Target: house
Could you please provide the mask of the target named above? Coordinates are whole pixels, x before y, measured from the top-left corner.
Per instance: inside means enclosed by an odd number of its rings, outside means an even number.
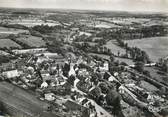
[[[17,70],[12,70],[10,71],[6,71],[2,73],[2,75],[8,78],[10,78],[19,77],[21,73]]]
[[[37,62],[40,63],[44,61],[54,60],[56,62],[64,62],[64,57],[60,55],[56,54],[58,53],[53,53],[45,52],[47,53],[36,54],[35,56],[39,57],[38,58]]]
[[[110,70],[109,69],[109,65],[107,61],[105,62],[104,63],[102,68],[100,65],[99,70],[103,72]]]
[[[50,75],[48,71],[44,70],[42,72],[41,70],[41,75],[44,81],[48,80],[50,77]]]
[[[49,61],[49,59],[47,57],[43,56],[39,56],[37,60],[37,63],[41,63],[45,61]]]
[[[24,49],[20,50],[16,49],[17,50],[12,50],[13,53],[18,54],[27,54],[27,53],[31,54],[43,52],[47,50],[47,48],[37,48],[33,49]]]

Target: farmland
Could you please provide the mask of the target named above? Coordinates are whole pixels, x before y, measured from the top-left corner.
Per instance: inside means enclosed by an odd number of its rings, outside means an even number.
[[[11,28],[10,28],[0,27],[0,34],[16,34],[20,33],[29,32],[26,30],[19,29]]]
[[[0,48],[22,48],[22,47],[13,41],[9,39],[0,39]]]
[[[45,22],[41,20],[36,20],[28,19],[24,19],[20,20],[16,19],[17,20],[13,20],[9,23],[12,24],[18,24],[23,25],[27,27],[32,27],[38,25],[45,25],[52,26],[61,25],[57,22]]]
[[[168,37],[154,37],[150,38],[146,38],[133,40],[128,40],[124,42],[128,43],[129,46],[134,47],[136,46],[137,47],[142,49],[143,50],[147,52],[152,61],[157,61],[159,58],[164,57],[168,55]]]
[[[158,70],[159,71],[156,67],[151,68],[153,67],[145,67],[145,71],[146,70],[150,71],[150,73],[153,78],[154,79],[160,82],[164,83],[168,85],[168,80],[164,74],[158,74]]]
[[[104,22],[102,23],[97,25],[94,27],[101,28],[111,28],[120,27],[120,26],[110,23],[106,23]]]
[[[46,45],[44,41],[43,42],[42,38],[33,36],[27,36],[29,37],[24,36],[23,37],[17,38],[16,39],[16,40],[21,42],[31,47],[41,47]]]
[[[125,50],[115,44],[116,42],[112,40],[111,40],[107,42],[105,46],[106,47],[110,49],[112,53],[115,53],[113,54],[117,55],[119,51],[121,55],[122,54],[125,54]]]

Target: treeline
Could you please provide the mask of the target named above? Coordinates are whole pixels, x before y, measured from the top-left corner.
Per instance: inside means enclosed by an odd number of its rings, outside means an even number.
[[[33,48],[27,44],[24,43],[18,40],[16,40],[17,36],[16,36],[12,34],[7,37],[21,46],[23,47],[21,48],[28,49]]]
[[[48,51],[52,53],[57,53],[62,55],[65,56],[66,50],[64,47],[64,45],[63,41],[57,40],[56,39],[50,42],[48,42],[46,43],[47,51]]]
[[[150,37],[163,36],[167,35],[168,33],[168,28],[167,26],[159,25],[154,25],[152,26],[146,27],[142,27],[133,29],[127,28],[123,28],[115,31],[111,31],[105,30],[97,34],[96,36],[101,37],[103,37],[105,39],[126,39],[124,40],[129,39],[138,39]]]
[[[3,63],[8,63],[10,60],[10,58],[6,56],[0,55],[0,65]]]
[[[106,44],[107,40],[103,38],[96,37],[93,35],[94,36],[89,36],[89,37],[85,35],[83,35],[76,37],[74,40],[74,42],[92,42],[97,43],[101,45],[102,45]],[[94,38],[98,38],[99,39],[94,39]]]
[[[51,26],[45,25],[41,24],[43,25],[38,25],[33,27],[32,29],[41,33],[42,34],[46,34],[51,33],[55,30],[60,30],[64,28],[61,26]]]
[[[120,47],[124,48],[126,51],[126,53],[125,57],[129,57],[130,55],[130,58],[136,61],[140,61],[144,63],[149,63],[150,61],[148,54],[144,51],[139,48],[135,47],[129,47],[127,43],[123,43],[125,42],[120,39],[117,39],[117,41]]]
[[[112,54],[110,49],[109,49],[106,47],[102,46],[98,44],[94,45],[90,45],[89,43],[85,42],[83,43],[73,43],[73,46],[79,49],[80,50],[81,50],[87,53],[89,52],[93,53],[102,54],[111,55]]]
[[[0,55],[0,65],[2,65],[2,63],[7,63],[14,59],[16,59],[16,57],[14,56],[10,56],[6,55],[8,56],[4,55]]]
[[[21,29],[25,30],[30,29],[28,27],[18,24],[4,24],[0,23],[0,26],[4,27],[9,28]]]
[[[38,26],[34,26],[32,29],[39,32],[43,34],[49,33],[53,33],[52,32],[54,29],[55,28],[47,25],[37,25]]]
[[[160,69],[162,71],[168,73],[168,59],[164,59],[160,58],[157,64],[157,65]]]

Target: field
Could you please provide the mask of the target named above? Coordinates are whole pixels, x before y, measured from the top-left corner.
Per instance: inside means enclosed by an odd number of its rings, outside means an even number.
[[[0,48],[6,48],[4,47],[9,48],[11,47],[16,48],[22,48],[22,47],[13,41],[9,39],[0,39]]]
[[[166,77],[166,76],[162,74],[161,74],[156,73],[159,71],[157,68],[153,67],[145,67],[144,69],[149,71],[152,77],[153,78],[158,81],[164,83],[168,85],[168,77]]]
[[[111,40],[107,42],[105,46],[105,47],[109,48],[114,55],[118,55],[118,52],[120,52],[120,55],[124,55],[126,53],[124,49],[116,45],[117,42],[115,40]],[[124,62],[128,64],[129,65],[133,65],[134,63],[132,60],[124,58],[116,57],[115,58],[115,59],[121,62]]]
[[[125,58],[121,58],[117,57],[115,59],[121,62],[124,62],[128,64],[129,65],[134,65],[136,63],[134,62],[133,61],[133,60]]]
[[[164,57],[168,55],[168,37],[154,37],[150,38],[146,38],[142,39],[130,40],[124,41],[127,42],[129,46],[133,47],[137,46],[136,47],[140,48],[148,53],[149,56],[152,61],[157,61],[159,58]]]
[[[94,27],[99,28],[112,28],[121,27],[119,26],[111,23],[107,23],[103,22],[104,23],[98,24]]]
[[[32,36],[29,36],[25,37],[21,37],[16,39],[16,40],[21,42],[31,47],[41,47],[46,46],[46,43],[41,39],[43,38]]]
[[[15,34],[27,32],[28,34],[28,31],[26,30],[18,29],[10,28],[0,27],[0,34]]]
[[[106,47],[110,49],[112,53],[114,53],[115,55],[119,54],[117,53],[120,52],[120,54],[125,54],[125,50],[118,46],[113,43],[117,43],[115,42],[117,41],[111,40],[107,42],[105,46]]]
[[[61,25],[57,22],[45,22],[41,20],[37,20],[33,19],[35,20],[31,19],[23,19],[21,20],[13,20],[9,23],[12,24],[18,24],[23,25],[27,27],[32,27],[38,25],[45,25],[52,26]]]

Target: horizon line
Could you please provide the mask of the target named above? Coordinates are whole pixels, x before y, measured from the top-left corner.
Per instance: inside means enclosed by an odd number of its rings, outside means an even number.
[[[38,7],[34,8],[36,7],[6,7],[0,6],[0,9],[6,8],[7,9],[41,9],[48,10],[46,9],[51,10],[67,10],[71,11],[69,10],[78,11],[90,11],[105,12],[121,12],[136,13],[147,14],[151,13],[156,14],[163,14],[168,13],[168,11],[141,11],[137,10],[139,11],[131,10],[114,10],[100,9],[85,9],[71,8],[58,8],[50,7],[52,8],[40,7],[42,8]]]

